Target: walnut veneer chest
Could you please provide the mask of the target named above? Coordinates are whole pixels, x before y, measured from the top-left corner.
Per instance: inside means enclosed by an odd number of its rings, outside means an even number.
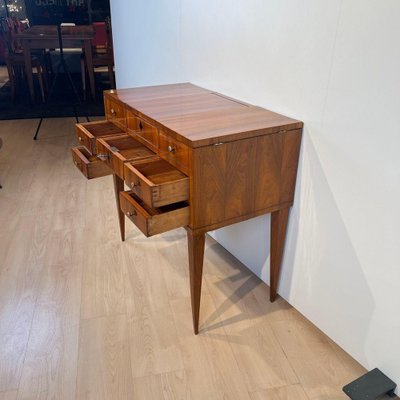
[[[107,91],[104,94],[106,120],[76,125],[76,134],[82,146],[71,149],[74,163],[88,179],[113,174],[118,214],[122,241],[125,237],[125,216],[135,224],[147,237],[180,227],[187,229],[192,308],[194,331],[198,333],[200,302],[205,236],[206,232],[271,212],[270,261],[270,300],[275,300],[285,239],[289,208],[293,201],[303,123],[258,107],[253,106],[188,83]],[[125,192],[125,184],[131,189]]]

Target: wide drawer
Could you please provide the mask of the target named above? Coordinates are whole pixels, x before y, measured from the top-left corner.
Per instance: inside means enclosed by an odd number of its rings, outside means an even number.
[[[91,179],[100,177],[112,174],[112,170],[104,163],[100,161],[97,157],[93,156],[85,147],[81,146],[79,147],[75,147],[71,149],[73,161],[76,166],[83,174],[87,179]]]
[[[159,155],[166,160],[184,172],[188,174],[190,173],[190,148],[184,144],[176,140],[161,131],[159,133]]]
[[[105,97],[105,109],[106,119],[112,121],[121,128],[124,129],[126,128],[126,114],[125,109],[123,104],[116,100],[112,99],[109,97]]]
[[[185,202],[176,203],[171,205],[155,208],[150,207],[137,197],[131,192],[120,192],[120,206],[123,213],[147,236],[151,236],[172,230],[180,227],[187,226],[189,222],[189,205]]]
[[[189,197],[189,177],[184,174],[169,163],[160,158],[145,160],[130,162],[124,164],[124,178],[126,183],[136,195],[149,205],[153,207],[158,207],[187,200]]]
[[[96,139],[102,137],[106,137],[110,136],[121,135],[125,133],[122,129],[117,126],[112,122],[105,120],[101,121],[97,121],[93,122],[81,123],[76,124],[76,133],[79,143],[84,146],[93,154],[97,154]]]
[[[135,115],[134,113],[128,110],[126,113],[127,121],[127,131],[132,134],[133,134],[137,137],[139,141],[143,142],[155,151],[157,151],[158,145],[158,129],[154,126]]]
[[[123,136],[107,138],[99,138],[97,141],[97,148],[98,152],[97,157],[106,163],[119,177],[124,178],[124,163],[128,161],[140,160],[145,158],[156,157],[155,153],[139,142],[128,135]]]

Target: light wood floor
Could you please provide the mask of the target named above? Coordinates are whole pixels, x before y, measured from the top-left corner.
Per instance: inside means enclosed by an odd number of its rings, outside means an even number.
[[[0,181],[4,188],[0,190],[0,400],[30,399],[45,400],[115,400],[121,399],[148,400],[194,399],[205,400],[299,400],[314,399],[329,400],[346,399],[340,388],[365,372],[361,367],[282,299],[273,304],[268,303],[269,289],[212,239],[208,238],[204,269],[205,275],[201,309],[201,333],[194,337],[192,329],[187,267],[186,238],[183,229],[147,239],[129,222],[126,243],[120,242],[111,176],[88,182],[71,163],[69,148],[74,142],[73,119],[45,120],[38,142],[31,141],[36,121],[0,121],[0,136],[5,141],[0,153]]]

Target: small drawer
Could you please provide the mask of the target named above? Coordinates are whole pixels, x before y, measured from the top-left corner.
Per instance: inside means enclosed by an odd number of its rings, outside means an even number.
[[[158,145],[158,129],[154,126],[149,123],[138,117],[130,111],[126,111],[127,119],[127,130],[128,132],[137,136],[138,140],[146,144],[155,151],[157,151]]]
[[[76,133],[79,143],[84,146],[93,154],[97,154],[96,138],[112,136],[119,135],[126,133],[112,122],[104,120],[105,121],[97,121],[93,122],[81,123],[76,124]]]
[[[112,173],[112,170],[105,164],[99,160],[88,151],[85,147],[81,146],[82,147],[75,147],[71,149],[73,161],[76,166],[83,174],[87,179],[91,179],[113,174]]]
[[[184,144],[175,140],[161,131],[160,130],[159,137],[159,155],[166,160],[184,172],[189,174],[190,170],[190,148]]]
[[[106,163],[119,177],[124,178],[124,163],[128,161],[140,160],[145,158],[156,157],[155,153],[139,142],[128,135],[123,136],[107,138],[101,138],[97,140],[97,148],[98,152],[97,157]]]
[[[185,202],[176,203],[172,205],[165,206],[157,208],[151,208],[131,192],[120,192],[120,204],[121,210],[147,237],[175,229],[180,227],[187,226],[189,222],[189,205]]]
[[[105,97],[105,111],[107,120],[109,120],[113,122],[122,129],[126,129],[126,116],[125,109],[122,103],[108,97]]]
[[[143,200],[144,202],[152,207],[158,207],[187,200],[189,197],[189,178],[184,174],[169,163],[160,158],[138,161],[134,162],[129,162],[124,164],[124,178],[127,185],[132,189],[133,193]]]

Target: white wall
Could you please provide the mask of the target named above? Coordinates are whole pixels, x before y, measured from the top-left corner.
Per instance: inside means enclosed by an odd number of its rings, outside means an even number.
[[[295,204],[291,212],[280,288],[279,293],[367,368],[378,367],[400,383],[400,126],[400,2],[396,0],[201,0],[111,0],[118,86],[123,87],[189,81],[302,120],[305,124]],[[215,237],[246,265],[268,282],[269,251],[268,247],[269,217],[265,216],[214,232]]]

